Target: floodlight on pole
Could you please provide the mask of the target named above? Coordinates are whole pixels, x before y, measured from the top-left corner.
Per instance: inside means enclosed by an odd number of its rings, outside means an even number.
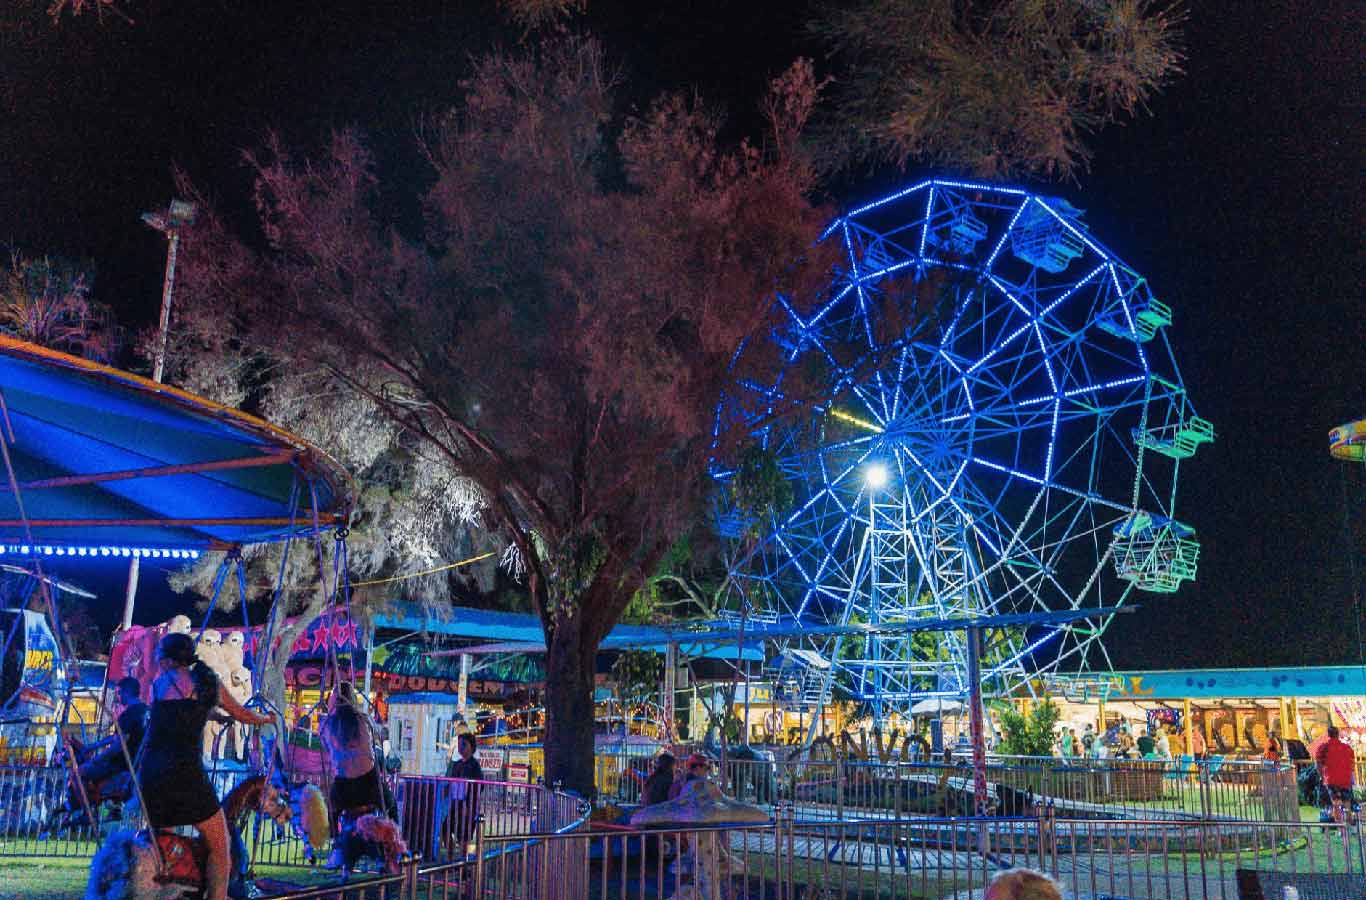
[[[165,211],[153,211],[142,214],[141,218],[144,223],[163,234],[168,241],[159,320],[159,328],[152,376],[154,381],[159,383],[163,380],[176,261],[181,229],[192,225],[197,217],[197,207],[194,203],[174,198]],[[140,559],[135,555],[130,562],[121,628],[126,630],[131,627],[133,610],[139,575]]]
[[[878,490],[887,486],[890,479],[890,474],[886,466],[882,463],[874,462],[866,466],[864,472],[865,485],[872,490]]]
[[[166,210],[145,213],[140,217],[144,223],[165,235],[168,243],[159,321],[158,341],[153,370],[153,380],[160,383],[163,379],[166,348],[168,338],[169,320],[177,254],[181,228],[191,226],[197,218],[197,206],[193,203],[173,198]]]

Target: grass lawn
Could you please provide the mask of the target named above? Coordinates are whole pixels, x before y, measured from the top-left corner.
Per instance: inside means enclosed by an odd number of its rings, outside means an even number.
[[[0,857],[0,900],[67,900],[83,897],[89,875],[89,859],[46,857]],[[263,865],[254,872],[258,878],[271,878],[302,886],[324,885],[337,882],[336,872],[295,867]]]
[[[84,893],[89,873],[89,859],[39,858],[0,858],[0,900],[15,900],[20,897],[26,900],[68,900],[81,897]]]

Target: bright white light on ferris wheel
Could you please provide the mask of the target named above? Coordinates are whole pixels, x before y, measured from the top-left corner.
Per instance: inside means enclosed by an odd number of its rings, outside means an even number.
[[[890,477],[889,471],[885,465],[881,463],[871,463],[865,467],[864,474],[866,484],[868,488],[875,490],[883,488],[888,484]]]

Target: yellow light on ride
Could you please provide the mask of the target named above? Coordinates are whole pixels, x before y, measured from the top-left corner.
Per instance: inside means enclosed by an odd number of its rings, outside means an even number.
[[[828,411],[831,416],[840,420],[875,433],[880,433],[884,430],[874,423],[868,421],[838,409],[830,408]]]

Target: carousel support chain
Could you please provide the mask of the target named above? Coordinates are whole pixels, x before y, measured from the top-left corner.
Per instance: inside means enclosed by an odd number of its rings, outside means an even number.
[[[63,736],[62,740],[65,744],[63,756],[70,771],[69,777],[76,788],[77,796],[80,802],[81,808],[92,828],[96,825],[96,821],[84,781],[79,772],[79,765],[76,760],[76,755],[70,745]]]
[[[339,528],[336,532],[336,553],[339,563],[339,588],[341,592],[346,617],[349,622],[352,617],[349,575],[349,554],[347,540],[349,536],[349,530],[345,528]],[[349,682],[354,686],[356,680],[355,663],[355,653],[354,649],[348,654]],[[368,670],[366,675],[367,685],[367,703],[368,701]]]
[[[238,551],[236,562],[236,577],[239,594],[239,602],[241,609],[244,629],[251,629],[248,609],[248,592],[244,558]]]
[[[327,582],[327,571],[321,533],[321,524],[317,514],[317,494],[315,482],[310,478],[308,482],[313,529],[312,534],[318,571],[319,587],[323,601],[323,615],[329,624],[334,613],[337,597],[337,585],[335,579],[330,591]],[[326,651],[332,674],[332,690],[336,689],[339,672],[335,649],[335,642],[328,641]]]
[[[234,547],[226,551],[215,575],[213,590],[201,627],[194,639],[196,650],[215,610],[227,574],[236,562],[241,560],[241,553],[240,548]]]

